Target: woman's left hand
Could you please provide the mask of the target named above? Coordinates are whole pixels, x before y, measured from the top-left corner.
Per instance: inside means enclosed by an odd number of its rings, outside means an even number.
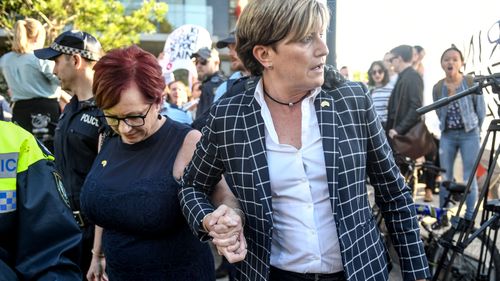
[[[221,205],[203,221],[204,226],[208,231],[210,236],[214,238],[213,240],[214,244],[218,244],[223,247],[235,244],[235,240],[234,238],[235,234],[239,234],[243,229],[243,222],[242,218],[238,212],[231,208],[225,205]]]

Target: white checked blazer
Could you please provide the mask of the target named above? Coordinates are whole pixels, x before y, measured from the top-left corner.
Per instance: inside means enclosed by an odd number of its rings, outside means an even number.
[[[361,83],[345,82],[330,89],[323,89],[315,100],[315,104],[323,145],[332,210],[339,236],[343,265],[347,280],[388,280],[388,273],[385,249],[371,211],[367,195],[366,176],[375,187],[376,201],[382,211],[394,245],[399,254],[404,281],[430,277],[427,261],[419,235],[419,230],[412,198],[394,161],[383,130],[376,116],[371,99]],[[244,261],[237,263],[237,280],[268,280],[273,222],[270,185],[266,154],[264,121],[261,116],[261,109],[254,97],[254,87],[249,87],[241,94],[220,100],[217,105],[212,107],[208,120],[191,162],[186,169],[179,195],[183,212],[194,232],[201,239],[208,239],[200,230],[200,223],[205,214],[214,210],[207,197],[212,192],[214,185],[224,172],[246,216],[244,231],[248,246],[248,252]]]

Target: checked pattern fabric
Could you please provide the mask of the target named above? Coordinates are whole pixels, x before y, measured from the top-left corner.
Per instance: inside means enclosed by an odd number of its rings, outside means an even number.
[[[368,175],[375,190],[376,201],[382,211],[394,245],[399,255],[404,280],[413,280],[430,277],[426,258],[421,241],[412,197],[395,163],[383,129],[375,113],[372,102],[365,88],[359,83],[346,82],[329,89],[322,89],[315,100],[315,107],[322,137],[328,184],[331,196],[332,212],[338,231],[344,270],[349,281],[388,280],[388,271],[384,245],[381,240],[379,231],[373,218],[367,194],[366,179]],[[223,172],[247,217],[244,232],[248,245],[248,252],[245,260],[236,264],[237,272],[236,280],[268,280],[273,221],[273,213],[265,141],[265,129],[260,107],[253,95],[255,88],[251,88],[230,98],[221,99],[211,110],[208,120],[191,162],[186,169],[179,195],[183,212],[194,232],[202,239],[209,239],[199,228],[203,216],[214,210],[208,198]]]

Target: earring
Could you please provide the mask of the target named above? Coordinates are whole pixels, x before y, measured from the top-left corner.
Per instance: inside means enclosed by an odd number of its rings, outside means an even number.
[[[158,120],[160,120],[162,119],[162,115],[160,114],[158,114],[158,118],[157,116]]]
[[[274,68],[272,64],[269,64],[268,67],[269,70],[273,70]]]

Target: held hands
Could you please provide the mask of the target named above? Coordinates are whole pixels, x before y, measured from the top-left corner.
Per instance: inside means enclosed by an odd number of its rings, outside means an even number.
[[[247,251],[246,240],[243,233],[243,222],[242,218],[244,215],[241,210],[231,208],[225,205],[221,205],[213,212],[207,215],[203,220],[203,226],[208,233],[213,238],[212,242],[217,248],[219,254],[224,255],[229,262],[233,263],[241,261],[245,258]]]

